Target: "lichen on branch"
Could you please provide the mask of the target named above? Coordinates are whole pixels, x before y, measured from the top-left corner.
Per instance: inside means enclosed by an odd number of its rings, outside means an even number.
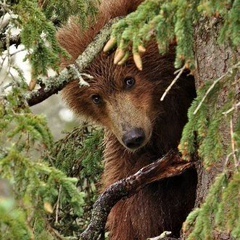
[[[87,84],[80,76],[84,70],[102,50],[104,45],[106,41],[110,35],[112,24],[119,20],[119,18],[115,18],[108,23],[101,31],[94,40],[86,49],[77,59],[74,64],[72,64],[62,70],[59,75],[45,79],[43,83],[42,79],[38,79],[38,82],[42,82],[42,87],[36,91],[31,92],[27,97],[27,101],[30,106],[34,105],[46,99],[52,95],[57,93],[65,87],[69,83],[74,80],[79,79],[81,85]]]

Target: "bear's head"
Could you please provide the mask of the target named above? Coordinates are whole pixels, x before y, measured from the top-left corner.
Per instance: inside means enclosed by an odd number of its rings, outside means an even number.
[[[69,84],[64,91],[64,97],[71,108],[79,115],[84,116],[98,124],[103,126],[112,132],[123,146],[130,151],[134,151],[146,145],[151,138],[155,122],[157,118],[166,112],[165,107],[165,101],[161,103],[160,99],[166,88],[173,79],[174,65],[173,67],[174,57],[174,53],[162,57],[155,46],[150,47],[147,52],[142,56],[143,64],[143,70],[139,71],[136,67],[132,59],[122,66],[114,65],[113,60],[113,54],[108,55],[102,54],[93,62],[86,72],[92,76],[92,79],[85,79],[91,86],[79,87],[79,81],[75,81]]]

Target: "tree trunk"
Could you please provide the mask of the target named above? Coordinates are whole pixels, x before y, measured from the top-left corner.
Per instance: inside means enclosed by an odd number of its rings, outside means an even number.
[[[201,87],[205,85],[206,81],[210,80],[212,82],[226,73],[236,62],[240,60],[240,49],[235,50],[231,47],[230,43],[226,42],[223,44],[219,44],[218,37],[219,37],[222,25],[222,20],[219,18],[215,18],[211,19],[204,19],[195,27],[195,51],[196,69],[194,73],[197,90],[201,89]],[[208,192],[214,181],[216,176],[223,171],[223,167],[226,161],[226,153],[223,158],[219,159],[218,163],[209,169],[204,168],[203,163],[200,159],[197,164],[198,180],[197,193],[195,207],[200,207],[206,198]],[[219,131],[221,131],[224,141],[224,153],[229,146],[231,141],[230,136],[230,124],[222,123]],[[217,105],[219,109],[225,104],[228,99],[227,98],[228,89],[222,89],[220,96],[216,96],[217,100]],[[238,102],[240,98],[240,86],[239,79],[240,75],[238,71],[234,80],[239,82],[236,85],[236,91]],[[231,239],[228,234],[223,234],[216,236],[216,239]],[[233,117],[233,127],[236,123],[237,115],[239,116],[239,108],[237,113],[235,113]],[[211,109],[209,109],[211,115]]]

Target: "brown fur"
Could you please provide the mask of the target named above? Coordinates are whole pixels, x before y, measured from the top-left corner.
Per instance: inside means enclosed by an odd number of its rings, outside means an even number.
[[[181,77],[168,94],[163,102],[160,102],[160,97],[174,77],[174,68],[173,64],[175,56],[173,46],[166,56],[159,55],[155,44],[151,43],[143,57],[143,71],[138,71],[131,58],[124,66],[117,66],[113,64],[113,53],[109,56],[103,53],[98,56],[85,72],[93,76],[92,80],[87,79],[91,86],[80,88],[77,81],[71,83],[65,88],[63,95],[69,105],[78,115],[82,115],[105,127],[106,131],[105,140],[106,147],[104,156],[105,162],[105,170],[103,176],[103,188],[105,189],[113,183],[134,173],[144,166],[156,160],[172,148],[176,148],[181,136],[182,129],[187,120],[187,110],[195,94],[193,78],[185,74]],[[120,201],[111,211],[108,221],[108,228],[112,240],[141,240],[158,235],[164,231],[172,231],[174,236],[178,236],[182,224],[195,202],[196,174],[193,169],[180,176],[152,184],[128,199]],[[63,67],[73,62],[83,51],[110,18],[125,15],[134,10],[142,1],[131,1],[127,0],[111,1],[105,0],[100,8],[101,12],[98,23],[85,33],[79,26],[73,22],[61,29],[58,34],[59,43],[71,54],[72,59],[63,61]],[[135,150],[128,149],[122,140],[123,136],[133,128],[143,128],[146,138],[141,147]],[[136,83],[131,89],[127,89],[123,79],[133,77]],[[92,95],[100,95],[103,100],[99,105],[93,104]]]

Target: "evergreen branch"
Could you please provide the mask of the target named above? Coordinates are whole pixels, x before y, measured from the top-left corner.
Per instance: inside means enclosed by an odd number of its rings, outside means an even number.
[[[60,74],[56,76],[47,78],[46,81],[46,85],[43,86],[35,92],[33,92],[27,97],[27,101],[30,107],[31,106],[35,105],[43,101],[52,95],[57,93],[65,87],[69,83],[77,79],[82,79],[78,76],[82,74],[81,73],[93,60],[102,50],[105,43],[109,37],[111,32],[112,26],[115,23],[120,19],[118,17],[109,21],[104,27],[94,40],[86,49],[77,59],[74,64],[72,64],[62,70]],[[41,82],[41,79],[37,79],[38,82]],[[80,81],[80,85],[85,83]]]
[[[146,166],[141,169],[136,173],[111,185],[99,198],[96,202],[93,207],[92,215],[92,219],[88,227],[80,236],[80,240],[93,240],[98,239],[99,236],[104,230],[108,215],[114,205],[120,200],[125,197],[129,197],[135,194],[147,185],[154,182],[164,179],[182,174],[186,170],[192,167],[194,163],[190,163],[182,160],[178,152],[171,149],[165,156],[158,160]]]

